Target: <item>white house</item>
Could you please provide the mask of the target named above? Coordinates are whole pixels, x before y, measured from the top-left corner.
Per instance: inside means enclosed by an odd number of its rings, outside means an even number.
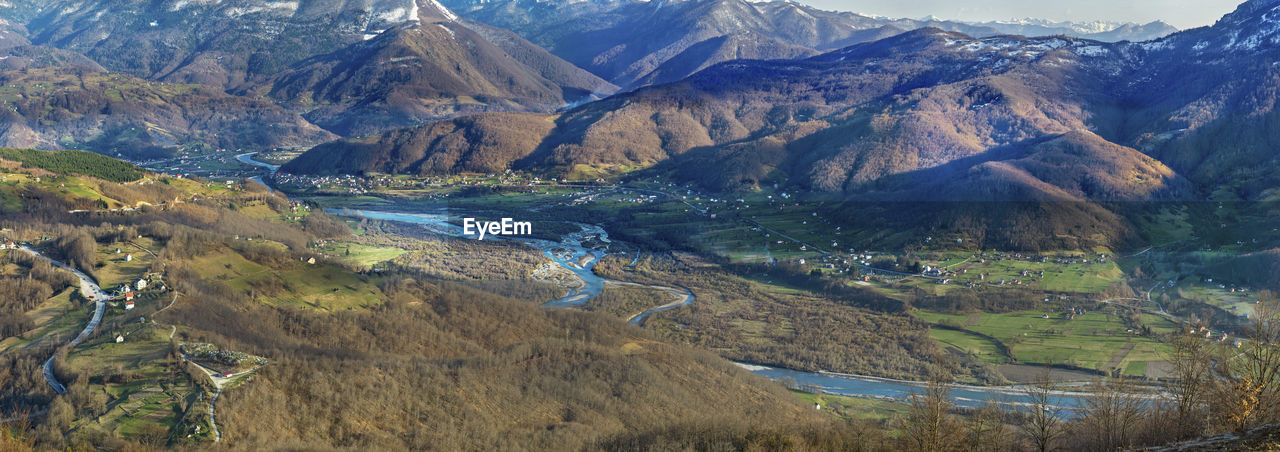
[[[138,290],[144,290],[147,286],[148,282],[144,279],[139,279],[136,283],[135,285]]]

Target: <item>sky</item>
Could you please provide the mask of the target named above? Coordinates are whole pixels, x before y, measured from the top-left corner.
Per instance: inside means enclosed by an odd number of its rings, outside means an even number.
[[[970,21],[1003,20],[1028,17],[1055,20],[1087,21],[1094,20],[1146,23],[1156,20],[1163,20],[1181,29],[1210,25],[1222,16],[1234,10],[1243,0],[1074,0],[1054,2],[1019,0],[800,0],[821,9],[847,11],[898,18],[902,17],[917,18],[933,15],[944,19]]]

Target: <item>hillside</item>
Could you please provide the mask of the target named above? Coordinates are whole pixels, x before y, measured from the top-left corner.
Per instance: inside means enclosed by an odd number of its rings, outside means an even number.
[[[85,300],[64,294],[68,275],[15,250],[0,250],[0,285],[18,284],[24,291],[0,301],[6,320],[0,324],[0,413],[50,411],[16,432],[0,428],[0,444],[13,450],[62,448],[205,447],[214,442],[213,426],[228,447],[406,449],[438,447],[577,450],[630,433],[716,426],[717,430],[769,432],[804,444],[818,439],[809,429],[842,429],[803,405],[786,390],[709,353],[665,343],[619,319],[591,313],[540,307],[533,299],[512,299],[497,292],[554,297],[555,292],[531,280],[489,281],[468,276],[464,284],[405,270],[367,273],[307,245],[318,240],[351,240],[347,224],[310,209],[298,220],[297,206],[252,184],[224,185],[144,174],[140,180],[115,185],[88,174],[114,175],[96,167],[105,157],[80,152],[4,150],[0,157],[1,230],[4,239],[27,241],[36,249],[84,268],[106,287],[144,277],[165,283],[140,290],[136,311],[109,306],[96,332],[61,354],[52,348],[67,331],[82,327]],[[213,386],[204,372],[183,362],[238,372],[216,403],[217,425],[209,416]],[[55,377],[67,383],[67,396],[55,396],[34,362],[56,354]],[[85,196],[104,200],[95,212],[68,213]],[[153,205],[144,209],[105,210],[132,202],[134,196]],[[393,240],[415,248],[421,239],[397,235]],[[223,353],[194,354],[188,350],[197,345]],[[8,209],[10,188],[21,194]],[[110,250],[131,249],[131,260]],[[259,364],[248,366],[235,357],[250,357]],[[74,189],[65,197],[49,190]],[[471,242],[471,247],[506,245]]]
[[[791,1],[699,0],[651,2],[634,1],[446,0],[444,4],[464,17],[511,30],[567,60],[619,86],[636,87],[680,80],[706,67],[735,59],[790,59],[892,36],[907,31],[930,27],[982,37],[1009,34],[1032,36],[1063,35],[1112,41],[1152,39],[1177,31],[1166,24],[1108,24],[1088,29],[1075,24],[1040,21],[1035,24],[975,23],[929,19],[891,19],[817,9]]]
[[[517,167],[572,169],[578,165],[616,170],[650,167],[672,159],[664,166],[711,187],[731,190],[748,188],[766,182],[785,182],[822,191],[854,191],[885,176],[928,168],[1035,137],[1087,128],[1086,99],[1065,94],[1072,89],[1082,91],[1095,75],[1087,71],[1040,64],[1037,57],[1063,46],[1085,46],[1091,44],[1054,38],[1021,41],[998,38],[979,40],[937,30],[922,30],[796,62],[741,61],[716,66],[684,81],[645,89],[587,104],[561,114],[550,136],[520,153],[532,152],[529,157],[511,163]],[[1068,73],[1078,81],[1069,86],[1056,86],[1051,82],[1068,78]],[[312,152],[329,153],[339,149],[331,147]],[[1031,106],[1060,104],[1046,109]]]
[[[532,114],[488,114],[463,117],[422,126],[387,132],[362,139],[351,139],[323,144],[286,164],[282,169],[288,172],[322,174],[359,174],[370,172],[393,174],[450,174],[463,172],[486,173],[502,172],[514,161],[527,157],[550,132],[555,125],[553,118]]]
[[[246,0],[215,2],[166,1],[157,3],[137,0],[99,0],[90,2],[53,2],[32,15],[25,15],[31,41],[81,53],[102,63],[110,69],[149,79],[180,83],[198,83],[219,89],[229,89],[260,81],[305,58],[330,52],[363,39],[365,34],[373,34],[416,18],[410,16],[414,4],[409,0],[375,1],[316,0],[301,3]]]
[[[614,92],[615,87],[505,30],[463,21],[439,4],[428,0],[343,1],[317,0],[299,3],[240,0],[225,2],[164,1],[159,13],[151,12],[156,5],[130,0],[101,0],[90,2],[62,2],[44,9],[25,25],[30,42],[88,56],[110,70],[154,81],[197,85],[261,101],[264,97],[287,107],[329,131],[344,136],[361,135],[472,112],[523,110],[551,111],[573,102]],[[235,131],[210,125],[203,132]]]
[[[57,149],[74,146],[116,155],[128,155],[135,158],[167,155],[171,146],[197,144],[218,148],[259,149],[278,146],[303,146],[332,139],[333,135],[318,128],[295,114],[267,102],[234,96],[199,86],[156,83],[121,74],[100,72],[91,69],[48,67],[27,70],[0,72],[0,102],[5,123],[0,129],[0,145]]]
[[[1113,175],[1161,180],[1185,178],[1203,193],[1223,183],[1238,187],[1248,198],[1276,184],[1277,155],[1269,151],[1276,119],[1273,84],[1280,48],[1275,42],[1274,4],[1255,0],[1212,27],[1182,32],[1154,42],[1109,44],[1069,38],[972,37],[934,29],[919,30],[797,61],[738,61],[716,65],[682,81],[641,89],[569,110],[556,118],[557,126],[529,157],[512,163],[514,167],[555,169],[565,174],[580,166],[618,172],[657,166],[718,190],[750,189],[765,183],[783,183],[805,190],[854,193],[877,191],[885,178],[933,168],[955,168],[970,159],[1005,148],[1025,147],[1051,137],[1087,130],[1090,163],[1078,165],[1067,176],[1039,180],[1053,187],[1030,188],[1038,193],[1060,189],[1073,196],[1099,200],[1139,200],[1188,193],[1181,181],[1175,191],[1157,193],[1137,184],[1112,180]],[[988,175],[1005,183],[1028,178],[988,166]],[[1089,173],[1101,185],[1085,189],[1080,182]],[[999,195],[1003,190],[980,190],[959,193]],[[1140,152],[1158,160],[1137,164]]]
[[[332,53],[308,59],[272,78],[267,94],[283,104],[299,110],[310,120],[342,135],[357,136],[463,114],[494,110],[529,110],[552,111],[570,102],[586,98],[598,90],[611,93],[611,85],[566,64],[513,36],[489,29],[489,35],[512,51],[507,52],[464,24],[452,21],[397,26],[373,38]]]

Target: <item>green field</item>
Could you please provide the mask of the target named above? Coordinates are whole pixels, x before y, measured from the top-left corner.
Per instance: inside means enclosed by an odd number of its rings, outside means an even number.
[[[1009,362],[1009,357],[1003,352],[998,344],[990,339],[968,331],[956,330],[934,327],[929,332],[930,337],[946,348],[953,348],[975,357],[991,363],[1001,364]]]
[[[824,394],[819,394],[797,391],[791,391],[807,406],[812,407],[817,403],[823,411],[831,413],[840,418],[849,420],[858,419],[887,420],[907,414],[910,410],[910,405],[900,402],[872,399],[847,397]]]
[[[318,249],[327,255],[336,257],[362,267],[368,267],[375,264],[392,260],[408,252],[400,248],[385,246],[373,246],[347,242],[331,242]]]
[[[100,286],[105,290],[110,292],[120,285],[126,283],[132,283],[145,276],[155,259],[150,253],[128,243],[119,242],[107,244],[100,244],[98,248],[98,265],[94,270],[94,274]],[[158,249],[158,244],[146,237],[139,239],[134,238],[134,242],[148,249]],[[126,260],[127,256],[132,256],[132,260]],[[120,250],[119,254],[115,253],[116,248]]]
[[[168,441],[170,429],[182,429],[183,407],[188,406],[198,391],[186,374],[178,370],[177,364],[166,359],[170,350],[169,329],[149,324],[129,324],[119,330],[110,331],[84,344],[68,354],[67,364],[78,373],[97,376],[88,383],[89,398],[103,410],[99,416],[83,418],[77,428],[93,427],[124,438]],[[116,343],[117,335],[124,337],[124,342]]]
[[[196,257],[190,262],[208,278],[222,280],[230,287],[253,295],[260,301],[270,304],[291,304],[332,311],[372,306],[380,303],[384,296],[373,278],[324,264],[291,263],[282,269],[273,269],[248,260],[231,250],[224,250]]]
[[[1065,319],[1062,314],[1054,312],[1046,319],[1042,317],[1045,313],[1037,311],[1026,311],[1003,314],[980,314],[954,315],[917,311],[915,315],[934,324],[943,322],[994,338],[1009,347],[1012,361],[1025,364],[1065,364],[1103,371],[1119,367],[1126,375],[1145,376],[1146,364],[1163,361],[1169,352],[1168,346],[1150,338],[1131,333],[1119,317],[1100,312],[1089,312],[1072,320]],[[934,328],[930,335],[945,346],[952,346],[993,363],[1004,362],[994,345],[980,336],[964,334],[952,331],[940,332],[941,328]],[[1171,323],[1154,322],[1153,329],[1169,330],[1173,328]]]

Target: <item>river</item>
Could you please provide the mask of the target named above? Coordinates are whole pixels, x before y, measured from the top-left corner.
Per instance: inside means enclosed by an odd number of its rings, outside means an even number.
[[[597,296],[603,291],[605,279],[595,274],[592,269],[599,260],[605,255],[604,251],[586,247],[582,243],[595,240],[608,242],[607,234],[600,226],[590,225],[579,225],[580,230],[563,236],[559,242],[527,238],[495,236],[488,236],[485,240],[510,240],[519,242],[537,249],[559,266],[571,272],[583,281],[583,287],[572,289],[563,297],[547,302],[543,306],[554,307],[565,307],[583,303]],[[426,212],[416,213],[381,211],[357,209],[326,209],[326,211],[337,214],[381,220],[404,222],[420,225],[432,232],[447,236],[463,238],[476,238],[465,235],[459,225],[462,216],[447,209],[441,208]],[[585,256],[589,259],[579,266]]]
[[[274,174],[281,166],[255,160],[252,157],[257,154],[253,153],[244,153],[236,156],[237,160],[243,163],[263,168]],[[260,175],[249,178],[267,187],[272,192],[274,192],[274,188],[265,181],[263,177]]]
[[[801,386],[811,386],[826,394],[856,397],[887,399],[908,403],[913,395],[924,395],[929,383],[826,372],[807,372],[746,363],[734,363],[755,374],[777,381],[793,382]],[[1025,408],[1033,404],[1033,398],[1028,393],[1027,386],[975,386],[958,384],[950,386],[950,398],[958,407],[979,408],[991,402],[1007,407]],[[1053,390],[1048,395],[1048,404],[1055,417],[1070,418],[1085,407],[1086,399],[1092,396],[1089,392]],[[1150,402],[1163,397],[1158,394],[1139,394],[1137,398]]]
[[[609,242],[607,232],[597,225],[579,224],[580,230],[563,236],[559,242],[519,237],[493,237],[492,240],[515,240],[539,250],[556,264],[573,273],[583,281],[583,287],[571,290],[564,297],[544,303],[545,307],[566,307],[581,304],[600,294],[608,280],[597,275],[591,269],[606,254],[601,250],[584,246],[586,242]],[[802,385],[811,385],[828,394],[858,397],[866,397],[907,401],[914,394],[923,394],[927,383],[822,372],[806,372],[751,364],[737,363],[742,367],[758,375],[774,380],[790,380]],[[423,212],[399,212],[357,209],[325,209],[330,212],[373,219],[417,224],[433,232],[453,237],[466,237],[460,227],[461,215],[444,208]],[[950,391],[951,398],[958,406],[974,408],[992,402],[1010,406],[1026,406],[1032,399],[1023,389],[1015,387],[991,387],[956,385]],[[1082,400],[1088,394],[1080,392],[1052,391],[1049,401],[1059,417],[1068,417],[1082,406]],[[677,302],[648,310],[633,317],[631,322],[639,325],[652,314],[694,303],[695,298],[689,290],[651,286],[678,295],[682,291],[686,296]],[[279,166],[253,160],[250,153],[236,156],[242,162],[261,167],[273,172],[278,170]],[[583,258],[588,256],[588,260],[579,266]],[[622,284],[634,284],[618,281],[613,281]],[[639,258],[638,252],[632,264]]]

